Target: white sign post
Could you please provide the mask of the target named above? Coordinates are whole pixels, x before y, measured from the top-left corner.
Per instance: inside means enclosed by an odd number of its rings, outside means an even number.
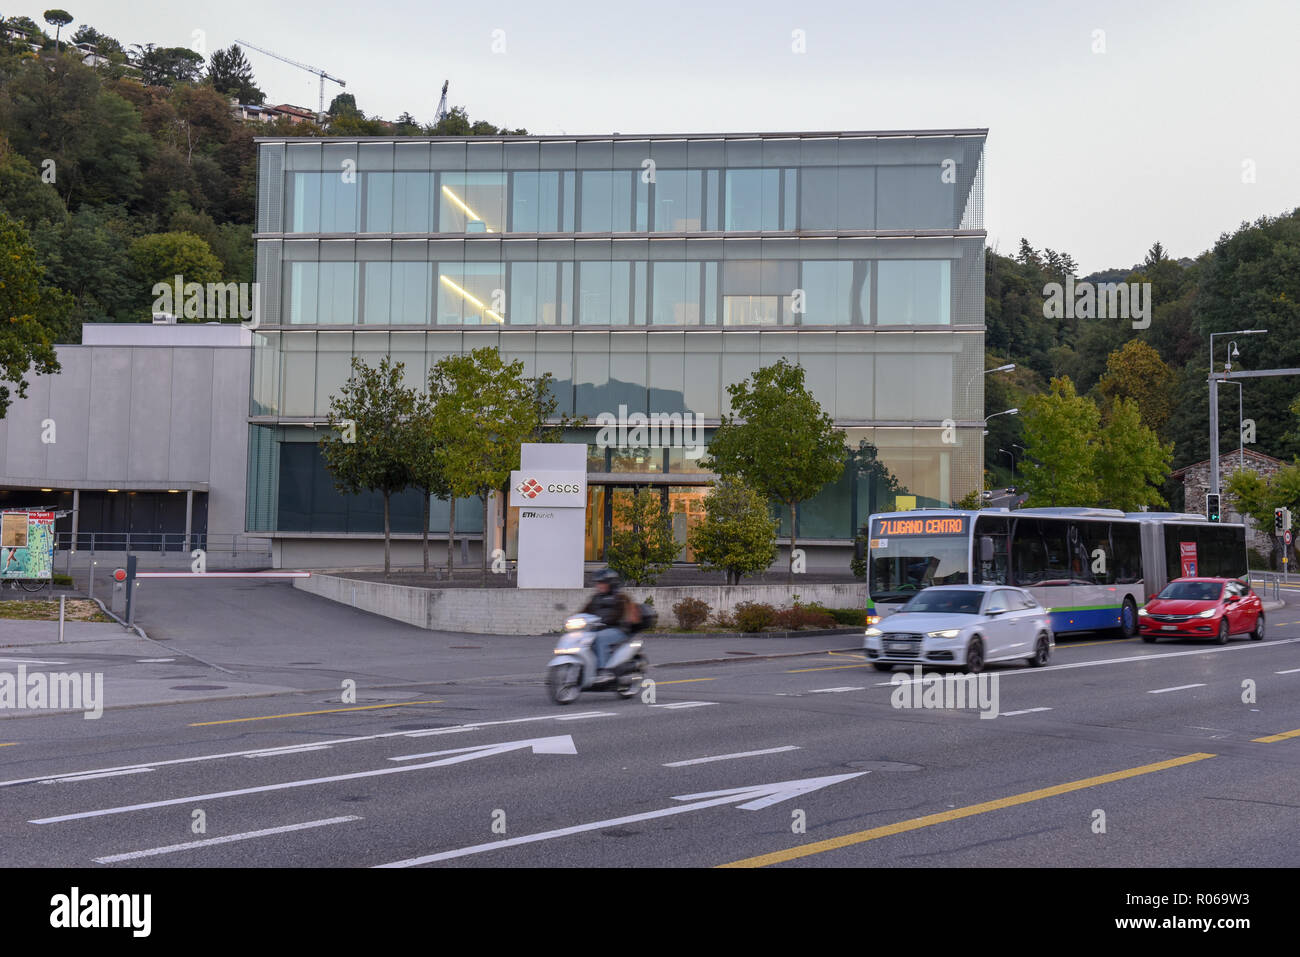
[[[509,505],[519,508],[517,587],[522,588],[582,588],[584,571],[587,449],[585,445],[572,443],[552,444],[527,443],[521,446],[521,469],[511,473]]]

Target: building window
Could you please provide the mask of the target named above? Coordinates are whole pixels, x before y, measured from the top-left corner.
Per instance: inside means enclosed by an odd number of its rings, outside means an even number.
[[[724,228],[728,231],[780,230],[780,169],[732,169],[726,171]]]
[[[505,172],[445,172],[440,175],[439,198],[439,232],[464,233],[502,232],[504,228],[505,194],[506,190]]]
[[[951,262],[947,260],[879,260],[877,264],[877,325],[950,325],[950,284]]]

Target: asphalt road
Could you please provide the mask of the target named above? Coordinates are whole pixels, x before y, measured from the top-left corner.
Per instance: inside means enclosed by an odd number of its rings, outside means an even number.
[[[224,668],[258,687],[333,688],[344,675],[358,680],[355,703],[319,689],[110,709],[98,721],[59,713],[0,719],[0,864],[7,866],[527,866],[1064,866],[1068,867],[1295,866],[1300,863],[1300,604],[1273,612],[1267,641],[1145,643],[1099,635],[1059,644],[1049,668],[994,667],[984,709],[901,707],[927,686],[896,685],[853,652],[653,669],[653,701],[587,693],[568,709],[551,705],[540,682],[549,647],[407,631],[299,593],[269,591],[220,595],[232,607],[270,597],[286,614],[226,639],[206,606],[201,629],[159,614],[160,647],[174,649],[173,663],[141,662],[140,668],[182,667],[200,685]],[[0,649],[0,654],[78,664],[95,649],[71,645],[65,656]],[[481,646],[451,674],[427,659],[447,660],[454,641]],[[288,614],[311,602],[322,627]]]

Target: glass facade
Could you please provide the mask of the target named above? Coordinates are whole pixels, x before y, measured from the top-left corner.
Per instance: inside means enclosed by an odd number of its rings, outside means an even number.
[[[257,261],[263,314],[255,339],[250,415],[249,530],[331,534],[371,530],[373,502],[345,502],[332,491],[312,443],[353,356],[400,358],[413,385],[440,357],[488,345],[524,363],[528,376],[551,372],[560,411],[590,418],[609,412],[696,413],[712,426],[728,411],[726,387],[783,356],[804,365],[810,390],[848,436],[855,455],[843,476],[800,509],[800,539],[847,542],[870,509],[945,504],[980,486],[983,403],[983,130],[940,133],[658,137],[334,140],[269,138],[259,141]],[[699,487],[711,477],[679,448],[592,449],[590,472],[661,486],[676,523],[696,521]],[[421,520],[416,504],[394,502],[395,529]],[[602,550],[609,522],[589,516],[589,549]],[[457,510],[457,528],[478,520],[474,502]],[[594,497],[591,508],[609,512],[613,491]]]

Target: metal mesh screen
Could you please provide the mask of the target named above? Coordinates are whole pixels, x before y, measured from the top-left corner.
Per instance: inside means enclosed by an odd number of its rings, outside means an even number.
[[[254,425],[249,428],[248,487],[246,510],[246,531],[275,531],[276,505],[278,499],[278,444],[275,439],[276,428]]]
[[[984,229],[984,140],[969,141],[965,146],[963,169],[974,170],[966,192],[966,202],[960,221],[960,229]]]
[[[259,151],[258,176],[258,199],[257,232],[281,232],[283,228],[283,209],[285,148],[284,144],[261,144]]]
[[[281,320],[281,290],[283,242],[279,240],[258,240],[257,245],[257,258],[256,277],[258,284],[260,314],[260,325],[265,326],[279,325]]]

